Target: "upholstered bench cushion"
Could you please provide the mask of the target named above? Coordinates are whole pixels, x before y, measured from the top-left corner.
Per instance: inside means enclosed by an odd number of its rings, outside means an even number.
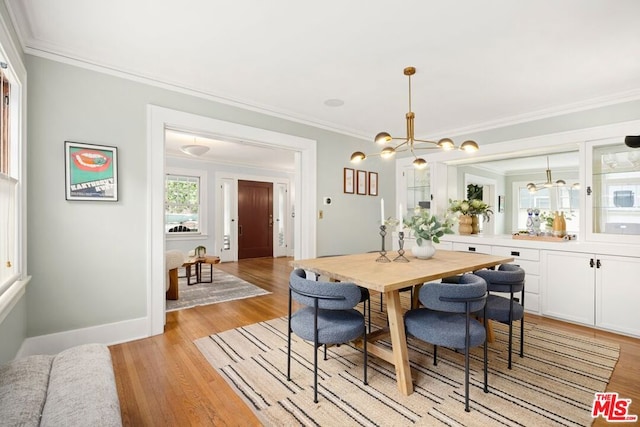
[[[91,426],[122,426],[119,404],[110,352],[106,346],[95,344],[88,344],[70,348],[56,355],[52,364],[47,397],[42,416],[41,426],[78,426],[82,425]]]
[[[0,425],[13,426],[40,426],[40,418],[46,399],[50,372],[54,356],[36,355],[16,360],[0,367]]]

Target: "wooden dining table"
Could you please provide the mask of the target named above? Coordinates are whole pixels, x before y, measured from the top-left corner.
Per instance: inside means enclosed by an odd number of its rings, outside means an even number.
[[[408,286],[414,286],[412,306],[417,307],[419,289],[423,284],[458,274],[512,262],[514,258],[476,253],[449,251],[439,249],[432,258],[424,260],[416,258],[408,251],[405,255],[410,262],[375,262],[380,255],[376,253],[368,253],[298,260],[291,261],[293,268],[298,268],[327,277],[332,281],[349,282],[384,294],[387,304],[388,328],[371,333],[367,338],[368,344],[367,348],[369,353],[394,365],[399,392],[407,396],[413,392],[413,387],[399,290]],[[376,344],[377,341],[390,335],[392,350]]]

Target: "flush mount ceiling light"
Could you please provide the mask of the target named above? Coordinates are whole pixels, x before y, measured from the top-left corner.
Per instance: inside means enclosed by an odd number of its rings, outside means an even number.
[[[209,147],[202,145],[198,145],[195,144],[191,145],[185,145],[180,148],[181,151],[192,156],[197,157],[201,156],[207,152],[209,151]]]
[[[564,180],[560,179],[554,182],[552,179],[551,171],[549,165],[549,157],[547,157],[546,182],[542,183],[528,183],[526,187],[530,193],[534,193],[543,188],[562,187],[566,185],[566,183]],[[571,189],[579,189],[580,187],[579,183],[575,183],[571,185]]]
[[[416,139],[414,135],[414,121],[415,115],[411,110],[411,76],[415,74],[416,70],[413,66],[404,68],[404,75],[408,76],[409,82],[409,111],[406,115],[406,125],[407,133],[405,137],[399,138],[392,137],[388,132],[381,132],[376,135],[375,142],[381,145],[387,144],[392,141],[403,141],[394,146],[387,146],[380,152],[371,155],[379,155],[383,158],[390,158],[399,152],[410,151],[415,158],[413,162],[414,166],[419,169],[423,169],[427,166],[427,162],[415,154],[415,150],[428,149],[435,149],[450,150],[457,149],[469,152],[473,152],[478,150],[478,144],[471,140],[464,141],[458,148],[450,138],[441,138],[438,142],[426,140]],[[367,156],[362,151],[355,151],[351,157],[351,162],[356,163],[364,160]]]

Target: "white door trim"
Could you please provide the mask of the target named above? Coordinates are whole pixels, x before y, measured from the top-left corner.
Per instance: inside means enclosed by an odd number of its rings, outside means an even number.
[[[165,281],[164,254],[165,250],[164,221],[164,209],[165,129],[169,128],[215,135],[222,138],[227,137],[237,141],[247,140],[260,145],[271,146],[295,151],[295,177],[293,186],[297,196],[293,198],[296,215],[294,222],[294,258],[299,259],[316,257],[316,224],[315,220],[316,202],[316,141],[291,135],[220,120],[148,104],[147,111],[148,187],[147,210],[148,223],[147,266],[147,314],[150,336],[164,333],[165,315]]]

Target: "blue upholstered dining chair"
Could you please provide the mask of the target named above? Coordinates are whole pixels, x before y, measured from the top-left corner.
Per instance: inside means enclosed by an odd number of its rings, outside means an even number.
[[[344,282],[336,283],[307,280],[305,270],[297,269],[290,274],[288,321],[287,379],[290,380],[291,360],[291,336],[292,332],[301,338],[314,343],[314,403],[318,403],[317,394],[317,383],[318,347],[324,345],[324,359],[327,359],[327,344],[340,344],[345,343],[363,337],[364,371],[364,384],[367,385],[367,334],[364,315],[353,308],[361,301],[361,292],[359,287],[354,284]],[[292,314],[292,300],[304,306]]]
[[[359,286],[361,292],[361,296],[360,300],[363,304],[363,310],[367,313],[368,325],[368,332],[371,333],[371,307],[370,294],[369,289]],[[325,255],[317,257],[319,258],[331,257],[336,256],[342,256],[340,255]],[[320,280],[320,274],[315,274],[316,281]],[[381,308],[382,306],[382,299],[381,300]],[[382,293],[380,297],[382,298]]]
[[[458,284],[450,283],[427,283],[420,289],[419,296],[420,301],[424,307],[410,310],[405,313],[404,321],[407,334],[434,345],[433,355],[434,359],[434,365],[437,365],[437,347],[441,346],[464,351],[465,359],[465,411],[469,412],[469,348],[484,345],[484,393],[488,392],[486,328],[486,320],[482,323],[475,319],[473,314],[484,309],[487,296],[487,286],[485,280],[473,274],[464,274],[458,279]]]
[[[473,273],[483,278],[487,284],[487,289],[489,293],[486,304],[486,317],[509,325],[508,354],[508,369],[512,369],[512,342],[513,322],[520,320],[520,357],[524,356],[524,296],[525,272],[521,267],[511,264],[502,264],[497,270],[483,269]],[[492,294],[492,292],[496,292],[508,294],[508,297]],[[516,294],[520,292],[519,302],[516,301]]]

